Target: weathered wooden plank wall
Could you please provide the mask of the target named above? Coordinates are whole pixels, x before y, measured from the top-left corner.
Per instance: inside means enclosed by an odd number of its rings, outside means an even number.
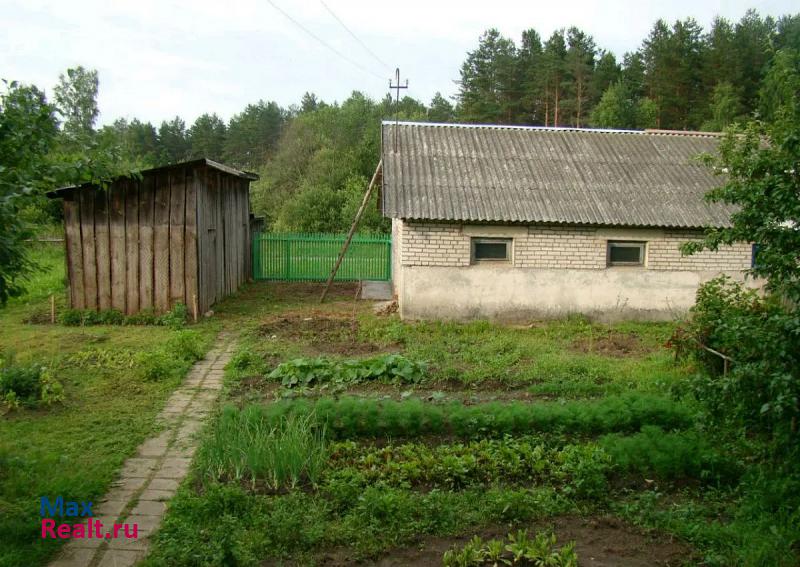
[[[154,218],[155,176],[146,176],[139,185],[139,294],[140,306],[142,310],[154,308],[154,271],[153,267],[154,257]]]
[[[203,166],[177,168],[149,172],[139,179],[119,179],[104,190],[88,187],[74,191],[64,199],[67,262],[71,305],[76,308],[103,309],[114,308],[130,315],[146,308],[162,314],[181,301],[192,313],[196,304],[200,315],[225,296],[236,291],[250,276],[249,181]]]
[[[94,211],[95,191],[92,187],[78,192],[80,211],[80,215],[82,246],[84,286],[84,308],[96,310],[98,306],[97,263],[95,245],[95,224]]]
[[[140,278],[139,267],[140,242],[139,199],[139,183],[135,180],[131,180],[126,184],[125,203],[125,220],[126,278],[126,314],[133,314],[139,312],[140,306],[139,282]]]
[[[83,309],[85,305],[82,249],[80,217],[80,203],[72,195],[69,199],[65,199],[63,204],[64,208],[65,236],[66,260],[69,267],[68,276],[71,304],[78,309]]]

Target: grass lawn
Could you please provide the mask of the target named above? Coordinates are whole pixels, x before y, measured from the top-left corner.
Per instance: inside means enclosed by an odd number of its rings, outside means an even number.
[[[200,351],[207,349],[220,324],[216,321],[196,325],[189,331],[177,331],[167,327],[102,325],[82,327],[69,327],[49,324],[49,295],[56,294],[59,312],[64,306],[64,267],[62,248],[46,245],[35,250],[34,255],[41,268],[30,282],[28,295],[13,300],[4,308],[0,308],[0,356],[18,366],[46,365],[64,389],[64,401],[22,408],[0,415],[0,566],[42,565],[55,551],[59,544],[40,540],[39,498],[62,496],[67,500],[95,500],[105,493],[125,458],[132,455],[139,443],[154,432],[156,415],[191,363],[187,360],[165,362],[165,347],[179,335],[195,344]],[[158,370],[156,379],[143,378],[141,372],[148,363]]]
[[[318,285],[259,283],[216,308],[218,320],[241,331],[239,349],[228,367],[224,407],[207,431],[190,476],[175,498],[145,564],[150,565],[256,565],[289,564],[349,565],[355,562],[395,565],[489,565],[516,552],[554,554],[553,565],[572,565],[570,540],[582,564],[631,565],[797,565],[798,515],[786,502],[796,502],[796,482],[771,475],[756,443],[708,433],[691,393],[693,367],[676,361],[664,345],[671,333],[671,324],[595,325],[581,318],[508,327],[486,323],[404,323],[394,315],[375,315],[369,303],[352,301],[354,287],[338,286],[332,300],[320,306]]]

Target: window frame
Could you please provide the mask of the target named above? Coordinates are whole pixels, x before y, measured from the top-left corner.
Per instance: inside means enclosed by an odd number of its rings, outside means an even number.
[[[646,264],[647,241],[618,240],[608,240],[606,248],[606,267],[644,267]],[[616,247],[623,248],[638,248],[640,251],[640,260],[637,262],[629,262],[611,261],[611,250]]]
[[[510,264],[512,261],[513,247],[513,238],[507,237],[476,237],[470,237],[470,262],[472,265],[486,263],[497,264],[501,264],[505,263]],[[506,258],[476,258],[476,244],[480,243],[491,243],[493,244],[502,243],[506,245]]]

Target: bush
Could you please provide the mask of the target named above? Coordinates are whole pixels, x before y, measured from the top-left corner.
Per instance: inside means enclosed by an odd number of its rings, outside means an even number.
[[[35,407],[41,403],[47,405],[64,400],[63,386],[55,378],[48,367],[38,364],[18,365],[13,363],[13,356],[7,355],[0,360],[0,400],[10,409],[15,409],[21,405],[27,407]]]
[[[320,472],[327,458],[324,429],[315,428],[313,415],[284,417],[276,423],[269,423],[254,405],[241,411],[232,407],[225,408],[211,436],[202,447],[199,460],[201,470],[207,479],[229,481],[249,481],[253,487],[260,483],[272,490],[295,487],[305,482],[316,484]]]
[[[697,301],[691,312],[691,318],[674,333],[671,344],[679,356],[692,356],[702,364],[704,371],[693,383],[696,398],[705,403],[713,422],[730,424],[749,430],[773,434],[796,443],[797,422],[800,408],[800,313],[771,295],[765,298],[726,277],[720,277],[701,286],[697,293]],[[705,349],[704,345],[733,359],[727,373],[721,358]]]

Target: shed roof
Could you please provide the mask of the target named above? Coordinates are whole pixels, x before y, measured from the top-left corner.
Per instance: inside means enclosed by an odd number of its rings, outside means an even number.
[[[397,126],[397,147],[395,152],[395,122],[385,121],[382,127],[382,161],[383,165],[381,207],[385,216],[408,219],[489,222],[535,222],[623,226],[686,227],[729,226],[733,206],[705,202],[704,194],[721,182],[707,167],[693,159],[698,154],[716,152],[718,136],[711,133],[609,130],[400,122]]]
[[[254,173],[242,171],[234,168],[206,158],[197,159],[180,162],[139,171],[141,175],[160,172],[180,167],[191,167],[200,165],[204,165],[225,173],[244,179],[253,180],[258,180],[259,176]],[[47,193],[47,197],[52,198],[58,198],[63,196],[67,192],[81,187],[90,186],[90,182],[76,186],[69,186],[56,189]],[[115,179],[120,179],[128,176],[121,176]]]

